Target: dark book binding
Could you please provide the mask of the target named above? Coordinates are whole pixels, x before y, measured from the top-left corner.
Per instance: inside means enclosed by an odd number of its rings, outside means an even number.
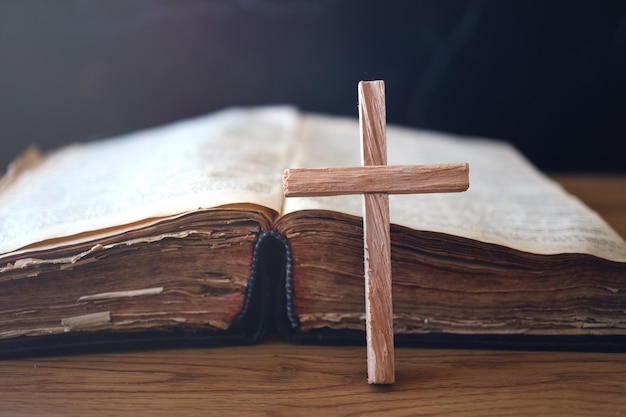
[[[107,331],[90,331],[38,336],[23,336],[0,341],[0,357],[7,358],[40,355],[53,355],[103,351],[187,347],[208,347],[259,343],[267,332],[275,332],[285,341],[296,344],[365,345],[365,332],[357,330],[338,330],[327,328],[303,331],[294,312],[293,257],[288,239],[275,230],[270,229],[259,234],[252,251],[250,273],[245,293],[245,300],[241,311],[228,329],[219,331],[184,327],[174,327],[154,330],[123,332]],[[556,336],[484,334],[474,335],[439,333],[424,334],[395,334],[395,342],[398,346],[450,348],[579,351],[594,351],[621,352],[626,351],[626,336]]]

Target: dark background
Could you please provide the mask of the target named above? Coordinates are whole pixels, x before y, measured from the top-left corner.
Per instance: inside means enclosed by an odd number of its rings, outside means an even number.
[[[34,143],[47,150],[66,143],[91,140],[198,115],[228,106],[291,103],[303,110],[356,116],[356,85],[362,79],[386,80],[388,122],[436,130],[498,138],[512,142],[545,171],[626,171],[624,144],[626,137],[626,1],[433,0],[429,1],[250,0],[192,1],[146,0],[106,1],[19,1],[0,1],[0,171],[29,144]]]

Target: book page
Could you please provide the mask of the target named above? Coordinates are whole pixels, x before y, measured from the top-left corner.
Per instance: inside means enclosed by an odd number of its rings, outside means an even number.
[[[283,201],[281,180],[291,142],[299,123],[299,112],[289,107],[270,107],[255,109],[232,109],[201,117],[98,142],[69,146],[37,161],[31,150],[22,161],[14,165],[23,167],[7,174],[0,186],[0,254],[37,242],[132,223],[145,219],[172,215],[198,209],[237,203],[252,203],[262,205],[279,212]]]
[[[470,189],[463,193],[408,195],[390,195],[391,222],[415,229],[445,233],[505,246],[536,254],[584,253],[615,261],[626,262],[626,243],[605,221],[576,198],[567,193],[557,184],[539,172],[517,151],[506,143],[481,139],[459,138],[447,135],[388,126],[388,164],[426,164],[468,162],[470,166]],[[305,168],[360,165],[360,140],[357,120],[308,115],[305,119],[299,146],[295,152],[290,168]],[[285,199],[284,213],[309,209],[335,210],[362,217],[362,197],[358,195],[343,196]]]

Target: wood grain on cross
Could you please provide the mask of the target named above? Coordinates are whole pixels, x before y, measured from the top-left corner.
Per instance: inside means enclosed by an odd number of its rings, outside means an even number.
[[[364,194],[363,228],[364,232],[365,296],[368,378],[369,384],[390,384],[395,381],[393,331],[390,227],[388,194],[451,192],[467,191],[469,185],[469,164],[411,165],[387,166],[386,125],[384,81],[359,82],[359,112],[362,158],[362,167],[341,167],[310,169],[289,169],[284,172],[284,193],[286,197],[323,196],[350,194]]]

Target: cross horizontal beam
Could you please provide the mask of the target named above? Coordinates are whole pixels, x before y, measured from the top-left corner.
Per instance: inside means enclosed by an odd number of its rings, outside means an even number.
[[[402,194],[421,193],[459,192],[468,190],[469,184],[469,165],[465,163],[453,164],[415,165],[385,165],[321,168],[310,169],[306,168],[288,169],[284,171],[283,178],[284,193],[286,197],[323,196],[372,193]]]

